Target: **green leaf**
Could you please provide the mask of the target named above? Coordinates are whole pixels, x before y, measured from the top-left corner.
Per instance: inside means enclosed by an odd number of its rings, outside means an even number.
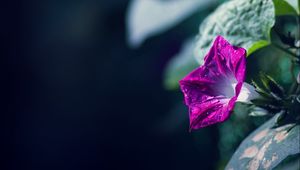
[[[254,122],[250,119],[249,118],[247,114],[248,113],[249,105],[245,103],[237,102],[234,107],[234,112],[229,119],[225,122],[217,126],[219,130],[219,139],[218,143],[220,154],[221,159],[223,160],[227,160],[225,163],[224,167],[223,167],[219,169],[224,169],[227,162],[230,158],[235,149],[244,138],[252,131],[255,126],[254,127]]]
[[[194,69],[199,66],[198,62],[195,60],[193,52],[194,46],[194,39],[189,39],[183,46],[183,47],[179,53],[170,60],[166,67],[164,75],[164,84],[165,88],[170,90],[175,89],[179,87],[178,81],[181,79]]]
[[[300,153],[300,145],[299,141],[300,135],[300,125],[292,124],[286,124],[282,126],[276,128],[272,128],[275,123],[276,116],[272,118],[248,136],[240,145],[236,151],[227,165],[225,169],[249,169],[253,170],[264,169],[272,169],[275,167],[288,156],[293,155]]]
[[[221,35],[231,43],[236,46],[240,46],[246,49],[249,55],[250,54],[270,43],[270,31],[273,26],[275,22],[275,11],[274,6],[272,0],[233,0],[224,3],[220,6],[210,15],[202,23],[200,27],[196,49],[195,50],[197,61],[201,61],[203,56],[207,53],[213,41],[217,35]]]
[[[282,111],[281,103],[279,103],[279,101],[274,100],[270,100],[263,98],[257,98],[259,99],[254,99],[250,101],[254,104],[254,105],[262,108],[266,110],[271,113],[276,113],[280,111],[281,109]]]
[[[264,116],[268,115],[268,111],[262,108],[258,107],[253,107],[255,108],[250,109],[250,111],[249,115],[252,116]]]
[[[299,16],[300,14],[300,0],[286,0],[297,12]]]
[[[266,46],[270,44],[270,42],[265,40],[261,40],[256,42],[248,49],[247,53],[248,57],[250,55],[257,50]]]
[[[264,98],[268,99],[272,99],[272,95],[267,92],[267,89],[265,89],[257,84],[253,79],[252,82],[252,83],[255,88],[256,92],[257,92]]]
[[[298,10],[300,14],[300,0],[298,0]]]
[[[273,0],[275,8],[275,12],[276,16],[287,15],[297,15],[299,14],[297,10],[297,8],[295,8],[289,3],[285,0]]]
[[[270,102],[271,101],[265,98],[257,98],[250,101],[255,105],[260,106],[268,105]]]
[[[280,83],[278,83],[270,76],[262,72],[260,72],[260,77],[262,82],[265,87],[266,88],[268,89],[271,95],[275,98],[280,99],[284,97],[284,89],[278,84]]]

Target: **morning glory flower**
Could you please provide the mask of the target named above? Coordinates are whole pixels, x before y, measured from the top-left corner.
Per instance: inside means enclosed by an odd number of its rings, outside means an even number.
[[[246,64],[246,50],[240,47],[233,46],[221,36],[218,36],[215,40],[210,50],[204,59],[204,64],[193,71],[181,80],[179,82],[181,89],[184,94],[184,102],[189,107],[190,129],[197,129],[217,123],[222,122],[228,119],[237,101],[248,102],[257,96],[254,87],[244,82],[245,78]]]

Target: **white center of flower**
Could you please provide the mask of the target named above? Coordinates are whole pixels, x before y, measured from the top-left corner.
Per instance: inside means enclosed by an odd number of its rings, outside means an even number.
[[[216,94],[221,95],[221,96],[226,98],[227,100],[225,101],[228,101],[235,96],[236,96],[236,89],[235,89],[238,82],[237,81],[235,78],[228,78],[227,76],[227,79],[222,79],[217,83],[215,85],[214,89]],[[255,90],[255,88],[251,85],[245,82],[244,82],[241,89],[237,99],[238,100],[236,101],[249,103],[252,99],[260,97],[259,96],[259,95]],[[233,75],[232,77],[234,77]]]
[[[255,90],[255,88],[251,85],[245,82],[244,82],[239,95],[237,99],[237,101],[242,102],[244,102],[248,103],[253,99],[257,98],[259,95]]]
[[[218,85],[219,89],[220,89],[222,94],[227,98],[229,99],[235,96],[235,88],[237,84],[237,81],[234,79],[230,79],[232,80],[226,79],[228,80],[224,80],[219,84]]]
[[[251,100],[258,97],[259,95],[255,90],[255,88],[249,84],[245,82],[244,82],[238,97],[236,101],[249,103],[250,101]],[[237,84],[236,80],[234,80],[230,82],[231,86],[224,86],[222,89],[224,96],[229,99],[235,96],[235,89]]]

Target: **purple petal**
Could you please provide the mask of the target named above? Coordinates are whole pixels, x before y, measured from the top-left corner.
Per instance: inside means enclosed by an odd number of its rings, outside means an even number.
[[[190,129],[197,129],[211,125],[216,123],[225,121],[229,116],[234,107],[236,101],[239,94],[245,78],[246,62],[246,53],[245,49],[230,45],[222,36],[218,36],[215,40],[210,50],[204,59],[204,64],[190,73],[179,82],[181,89],[184,94],[185,104],[189,107],[190,125]]]

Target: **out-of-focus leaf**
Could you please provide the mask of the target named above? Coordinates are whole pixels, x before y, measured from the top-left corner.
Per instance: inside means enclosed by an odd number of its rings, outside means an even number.
[[[292,4],[289,3],[285,0],[273,0],[275,8],[275,13],[277,16],[284,15],[296,15],[298,14],[297,9],[290,5]]]
[[[296,155],[289,156],[277,166],[273,169],[276,170],[299,170],[300,166],[300,154],[296,154]]]
[[[241,144],[238,148],[229,162],[226,167],[227,170],[234,169],[249,169],[253,170],[264,169],[271,169],[275,167],[283,160],[288,156],[300,153],[300,145],[299,141],[300,137],[300,125],[292,124],[286,124],[282,126],[276,128],[272,128],[276,122],[275,123],[276,116],[272,118],[248,136]]]
[[[249,115],[252,116],[263,116],[268,115],[268,111],[262,108],[258,107],[253,107],[255,108],[250,109],[250,111]]]
[[[253,129],[254,124],[253,123],[249,118],[247,113],[248,113],[249,106],[245,103],[237,102],[235,105],[233,113],[230,118],[225,122],[221,124],[218,126],[219,132],[219,144],[220,156],[224,159],[228,161],[230,158],[230,156],[238,145],[240,141],[244,139]],[[221,169],[224,169],[225,165],[224,167]]]
[[[259,98],[255,99],[251,100],[251,101],[254,105],[259,107],[265,109],[271,113],[276,113],[282,110],[282,106],[283,108],[281,101],[273,100],[272,98],[272,100],[264,98]]]
[[[268,105],[270,102],[270,100],[263,98],[257,98],[250,101],[252,102],[252,103],[257,106],[261,106]]]
[[[127,23],[127,35],[128,43],[133,47],[137,47],[142,44],[145,39],[149,37],[162,32],[174,26],[197,11],[207,9],[208,6],[212,5],[217,3],[217,0],[166,0],[132,0],[128,8],[126,21]]]
[[[164,75],[164,85],[166,89],[175,89],[179,87],[178,81],[181,79],[198,66],[199,66],[198,62],[195,60],[193,51],[194,47],[194,39],[190,39],[185,42],[185,43],[179,54],[178,54],[171,59],[166,67]]]
[[[248,116],[249,110],[254,106],[251,104],[247,103],[237,102],[234,107],[234,110],[231,116],[228,120],[223,123],[218,125],[219,133],[219,153],[221,160],[220,158],[219,164],[217,169],[220,170],[224,170],[226,165],[236,149],[242,140],[246,138],[249,133],[250,133],[262,124],[266,119],[266,117],[256,117],[255,119]]]
[[[221,35],[231,43],[237,46],[241,46],[247,50],[248,54],[250,54],[256,50],[269,44],[270,42],[270,31],[273,26],[275,22],[275,13],[274,6],[272,0],[234,0],[226,2],[219,7],[209,16],[205,20],[200,27],[197,45],[195,50],[197,61],[201,61],[203,56],[207,53],[213,41],[217,35]]]

